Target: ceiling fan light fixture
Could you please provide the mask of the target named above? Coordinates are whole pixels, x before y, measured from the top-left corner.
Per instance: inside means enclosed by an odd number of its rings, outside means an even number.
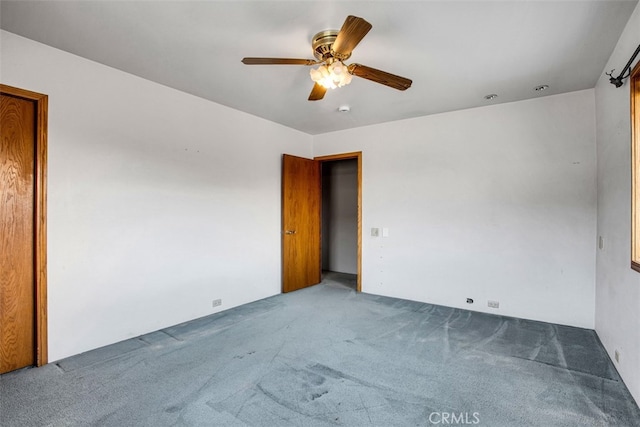
[[[316,34],[311,41],[314,55],[317,60],[290,58],[246,57],[241,60],[246,65],[292,65],[319,66],[309,72],[314,85],[308,98],[309,101],[317,101],[323,99],[328,89],[333,89],[350,84],[353,76],[362,78],[402,91],[412,86],[412,80],[360,64],[352,63],[347,66],[343,63],[350,58],[353,50],[373,26],[361,17],[349,15],[340,30],[326,30]]]
[[[328,65],[322,65],[315,69],[310,69],[310,76],[312,81],[319,84],[328,89],[333,89],[347,85],[351,82],[352,76],[349,72],[347,67],[340,61],[335,61]]]

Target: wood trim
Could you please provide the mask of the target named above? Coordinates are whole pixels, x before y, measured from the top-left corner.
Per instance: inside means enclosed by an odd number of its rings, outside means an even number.
[[[315,157],[314,160],[321,162],[338,160],[357,159],[357,222],[357,292],[362,292],[362,152],[350,152],[348,153],[337,154]]]
[[[314,157],[314,160],[322,162],[326,161],[341,160],[346,160],[350,159],[361,158],[362,154],[362,152],[348,152],[350,153],[345,153],[328,155],[324,156]]]
[[[34,273],[35,285],[35,296],[36,358],[36,366],[41,366],[48,363],[47,289],[47,232],[46,228],[47,172],[47,160],[48,112],[48,96],[38,93],[6,85],[0,83],[0,93],[33,101],[36,105],[36,136],[35,169],[36,173],[35,182],[35,219],[34,223],[35,235]]]
[[[636,271],[640,272],[640,212],[637,211],[640,209],[640,61],[633,69],[630,76],[630,102],[631,124],[631,145],[632,191],[631,198],[632,210],[631,239],[632,243],[631,252],[631,268]]]

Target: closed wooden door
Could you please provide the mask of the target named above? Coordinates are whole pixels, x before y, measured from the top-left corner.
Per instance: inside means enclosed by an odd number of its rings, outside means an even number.
[[[38,101],[9,95],[3,90],[0,96],[0,287],[0,374],[31,365],[39,364],[37,324],[37,300],[38,250],[37,237],[40,233],[36,200],[41,190],[35,185],[39,178],[39,166],[36,161],[37,157],[39,131],[38,126],[40,115]]]
[[[320,162],[284,154],[283,159],[282,190],[282,214],[283,280],[283,292],[290,292],[316,284],[321,282],[321,241],[320,237],[321,217],[321,175]]]

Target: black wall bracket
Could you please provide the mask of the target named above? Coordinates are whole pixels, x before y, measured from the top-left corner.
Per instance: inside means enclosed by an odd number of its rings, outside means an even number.
[[[621,87],[624,83],[623,80],[629,77],[630,73],[629,69],[631,65],[640,51],[640,44],[633,54],[618,77],[613,77],[613,73],[616,69],[611,70],[611,73],[604,73],[610,77],[610,83],[614,85],[617,88]]]

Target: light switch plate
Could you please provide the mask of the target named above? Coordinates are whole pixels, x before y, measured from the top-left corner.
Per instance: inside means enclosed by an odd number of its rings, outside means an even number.
[[[371,236],[374,237],[378,237],[379,235],[379,228],[371,228]]]

